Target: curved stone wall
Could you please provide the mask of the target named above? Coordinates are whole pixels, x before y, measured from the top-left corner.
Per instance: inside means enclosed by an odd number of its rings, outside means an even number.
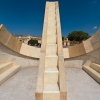
[[[65,60],[66,58],[70,58],[79,56],[89,53],[98,49],[99,47],[100,49],[100,30],[98,30],[94,35],[85,41],[82,42],[84,43],[78,44],[78,45],[67,48],[65,48],[63,49],[64,55]]]
[[[40,48],[33,47],[25,44],[20,41],[21,40],[16,39],[13,35],[8,32],[4,26],[5,25],[0,25],[0,42],[7,47],[16,52],[26,56],[36,58],[40,58]]]
[[[65,67],[69,67],[82,68],[82,66],[87,62],[85,61],[89,60],[100,65],[100,46],[99,48],[93,51],[80,56],[72,58],[66,58],[64,62],[65,63]]]
[[[1,25],[0,30],[0,42],[4,44],[6,46],[12,50],[17,51],[15,52],[20,52],[20,47],[21,49],[22,42],[16,39],[13,35],[9,33],[3,25]]]
[[[25,44],[20,41],[13,36],[13,35],[9,33],[3,25],[0,25],[0,42],[12,50],[23,55],[30,57],[36,58],[40,58],[40,48],[33,47]],[[91,52],[97,50],[100,46],[100,30],[98,30],[94,35],[85,41],[82,42],[84,43],[78,44],[78,45],[67,48],[63,48],[63,52],[65,60],[67,58],[71,58],[80,56]]]

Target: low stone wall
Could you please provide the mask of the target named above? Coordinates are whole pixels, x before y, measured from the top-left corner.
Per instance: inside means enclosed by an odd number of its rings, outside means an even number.
[[[10,62],[10,61],[16,64],[18,64],[22,67],[31,67],[32,65],[32,67],[40,65],[39,64],[39,59],[29,57],[25,56],[22,55],[11,50],[5,46],[1,43],[0,44],[0,63]]]
[[[65,67],[69,67],[82,68],[82,65],[88,60],[89,60],[95,63],[100,64],[100,48],[97,49],[89,53],[85,54],[81,56],[70,58],[66,58],[64,64],[65,62]]]
[[[22,42],[17,39],[11,34],[9,33],[3,25],[1,25],[0,30],[0,42],[4,44],[6,46],[12,50],[16,52],[20,52],[20,47],[21,49]]]

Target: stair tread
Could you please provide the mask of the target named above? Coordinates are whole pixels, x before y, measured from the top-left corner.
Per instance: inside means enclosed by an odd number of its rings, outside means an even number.
[[[46,57],[57,57],[57,54],[46,53]]]
[[[58,45],[54,43],[50,43],[45,45],[49,45],[49,46],[53,45],[57,46]]]
[[[19,66],[21,65],[15,65],[0,75],[0,81],[5,78],[11,73],[15,70],[21,67]]]
[[[89,66],[83,66],[83,70],[84,70],[93,78],[100,84],[100,73],[99,73],[93,69]]]
[[[47,39],[48,37],[53,35],[53,36],[57,37],[57,34],[47,34]]]
[[[95,63],[91,63],[97,65],[99,68],[100,66],[100,65]]]
[[[44,92],[59,92],[59,89],[58,84],[49,84],[44,87]]]
[[[59,57],[55,54],[52,55],[53,54],[51,54],[49,55],[44,56],[47,57]]]
[[[100,65],[96,64],[97,63],[92,63],[90,67],[94,69],[96,71],[100,73]]]
[[[49,67],[45,69],[45,72],[58,72],[58,71],[57,67]]]
[[[1,69],[8,65],[12,63],[13,62],[7,62],[9,63],[5,63],[0,65],[0,69]]]
[[[84,66],[84,68],[88,69],[90,71],[100,78],[100,74],[96,71],[90,67],[88,66]]]

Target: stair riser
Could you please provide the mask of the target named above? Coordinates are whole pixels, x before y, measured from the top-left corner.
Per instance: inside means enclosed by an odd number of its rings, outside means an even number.
[[[85,67],[83,67],[83,70],[86,71],[87,75],[88,74],[95,80],[100,84],[100,75],[98,76],[96,75]]]
[[[44,73],[44,86],[46,86],[48,84],[57,84],[58,82],[58,73],[46,73],[48,72]]]
[[[47,35],[56,35],[56,29],[52,27],[53,28],[49,28],[49,25],[48,28]],[[48,36],[47,37],[48,39]]]
[[[56,26],[56,21],[48,21],[48,27],[51,26]]]
[[[52,12],[48,12],[50,13],[47,15],[54,14],[55,14],[55,9],[50,9],[48,10]]]
[[[48,54],[51,55],[49,54],[56,55],[57,53],[57,45],[46,45],[46,54]]]
[[[45,67],[57,67],[57,65],[58,57],[45,57]]]
[[[56,44],[56,35],[48,35],[47,38],[47,44]]]
[[[43,93],[43,100],[60,100],[60,93]]]
[[[9,73],[9,75],[8,75],[2,79],[0,79],[0,85],[1,85],[6,81],[12,76],[20,70],[20,67],[18,67],[18,68],[13,71],[14,72]]]
[[[6,65],[4,68],[0,69],[0,74],[1,74],[13,66],[13,63],[9,63],[11,64]]]

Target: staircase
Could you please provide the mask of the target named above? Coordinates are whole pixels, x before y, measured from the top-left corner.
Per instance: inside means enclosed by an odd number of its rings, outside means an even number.
[[[13,63],[12,62],[8,62],[8,63],[1,64],[0,67],[0,85],[1,85],[13,75],[20,69],[20,66],[18,65],[13,65]]]
[[[89,66],[85,65],[83,66],[83,70],[84,70],[94,79],[100,84],[100,65],[99,65],[95,63],[91,63]]]
[[[40,58],[40,62],[38,72],[37,84],[36,93],[35,98],[36,96],[36,100],[65,100],[67,99],[67,95],[66,78],[65,69],[64,65],[64,61],[62,41],[61,28],[60,24],[59,7],[58,2],[46,2],[45,16],[44,21],[43,32],[42,36],[42,40]]]
[[[58,47],[56,40],[57,42],[57,38],[56,25],[56,12],[55,3],[51,3],[51,5],[49,2],[48,19],[47,34],[46,50],[45,61],[44,76],[44,83],[43,96],[43,100],[60,100],[60,93],[58,85],[58,80],[59,72],[57,66],[58,60],[57,49],[57,45]]]

